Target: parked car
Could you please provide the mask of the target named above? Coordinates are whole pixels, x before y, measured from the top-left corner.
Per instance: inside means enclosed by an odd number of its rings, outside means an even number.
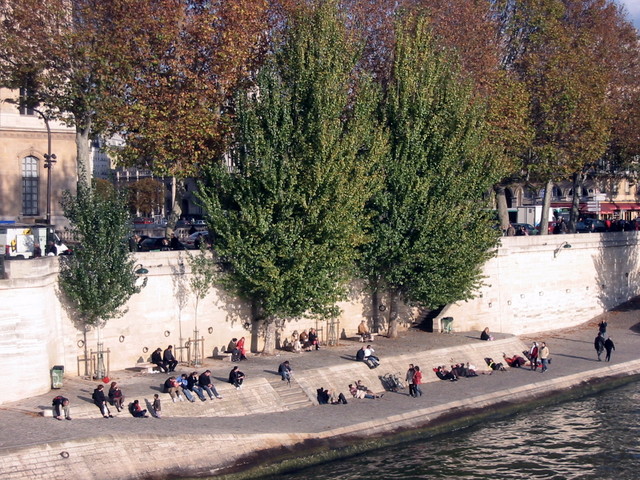
[[[516,231],[516,235],[518,235],[521,228],[525,229],[528,235],[536,235],[539,233],[537,229],[530,224],[526,223],[512,223],[511,225],[513,226]]]
[[[165,244],[166,237],[149,237],[139,242],[139,250],[144,252],[153,251],[168,250],[170,249],[168,243]]]
[[[202,226],[206,226],[206,222],[203,220],[196,220],[192,222],[192,225],[197,226],[195,227]]]
[[[587,218],[582,221],[576,223],[576,232],[579,233],[602,232],[606,232],[606,227],[605,223],[601,220],[591,218]]]
[[[153,219],[144,217],[137,217],[133,219],[133,224],[154,224]]]
[[[198,248],[198,240],[208,235],[208,231],[198,231],[191,234],[184,240],[181,242],[189,249],[193,249]]]

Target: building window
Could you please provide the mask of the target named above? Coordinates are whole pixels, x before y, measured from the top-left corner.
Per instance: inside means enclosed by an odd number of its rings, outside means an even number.
[[[23,215],[38,215],[39,185],[39,179],[38,158],[31,156],[23,158],[22,165],[22,207]]]
[[[19,111],[20,115],[28,115],[30,116],[35,115],[34,105],[32,103],[33,93],[34,95],[33,89],[28,86],[24,87],[21,87],[19,91],[20,98],[19,99]]]

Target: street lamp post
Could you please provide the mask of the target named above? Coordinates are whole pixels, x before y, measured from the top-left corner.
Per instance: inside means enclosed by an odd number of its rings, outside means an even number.
[[[47,152],[44,156],[45,161],[44,166],[47,170],[47,194],[46,217],[46,222],[49,226],[51,223],[51,171],[53,166],[56,162],[56,155],[51,152],[52,148],[52,142],[51,131],[48,118],[44,113],[36,109],[32,109],[37,113],[38,113],[43,120],[47,131]]]

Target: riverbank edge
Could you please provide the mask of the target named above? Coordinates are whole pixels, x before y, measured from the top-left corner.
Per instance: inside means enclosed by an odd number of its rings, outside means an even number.
[[[213,477],[223,480],[251,479],[288,472],[392,445],[452,432],[543,406],[580,398],[640,380],[640,359],[560,377],[547,377],[543,380],[522,386],[505,389],[382,418],[349,424],[321,432],[271,433],[246,434],[233,432],[213,434],[139,435],[106,435],[5,449],[0,460],[4,477],[8,480],[19,480],[73,478],[123,480],[151,480]]]
[[[486,422],[505,418],[538,408],[580,399],[635,382],[640,381],[640,360],[575,375],[565,376],[519,388],[508,389],[418,411],[412,419],[404,418],[412,422],[413,426],[402,425],[391,416],[380,423],[378,431],[372,432],[370,426],[366,426],[367,435],[328,431],[320,438],[285,447],[263,450],[244,457],[233,466],[220,469],[214,474],[210,469],[209,474],[220,480],[248,480],[292,472],[324,463],[347,458],[382,448],[418,440],[422,440],[473,427]],[[183,480],[191,480],[196,477],[183,477]]]

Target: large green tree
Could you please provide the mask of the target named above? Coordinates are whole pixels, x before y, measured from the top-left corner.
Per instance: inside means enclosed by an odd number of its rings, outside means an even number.
[[[337,314],[336,302],[344,297],[347,283],[352,275],[357,246],[363,242],[362,225],[367,221],[362,208],[377,183],[376,168],[385,144],[374,117],[377,100],[376,90],[370,81],[354,77],[358,50],[348,39],[334,2],[329,1],[302,8],[290,18],[282,45],[274,45],[275,56],[259,73],[256,87],[239,94],[231,166],[221,165],[210,170],[210,187],[202,189],[201,196],[216,251],[227,267],[224,283],[230,290],[251,303],[254,327],[266,327],[264,352],[270,353],[275,348],[275,322],[306,315],[328,318]]]
[[[390,314],[389,337],[397,336],[397,303],[400,298],[420,306],[433,308],[470,297],[481,280],[480,271],[496,243],[497,232],[492,227],[483,196],[500,175],[495,158],[486,141],[487,127],[483,120],[483,111],[473,104],[470,88],[461,84],[450,59],[435,44],[424,18],[408,16],[397,24],[393,71],[384,100],[384,104],[391,151],[384,164],[385,187],[373,197],[369,205],[373,220],[369,234],[372,241],[363,248],[362,270],[375,292],[387,291],[390,298]]]
[[[80,182],[75,196],[66,191],[62,203],[65,215],[69,219],[71,232],[79,244],[72,255],[61,258],[59,282],[61,290],[67,299],[76,325],[84,331],[86,348],[86,332],[93,327],[98,333],[98,344],[100,328],[109,320],[123,315],[126,311],[123,307],[132,295],[138,293],[146,283],[136,284],[137,276],[134,270],[135,261],[128,250],[128,238],[130,234],[129,215],[124,198],[115,194],[97,194],[94,189]]]

